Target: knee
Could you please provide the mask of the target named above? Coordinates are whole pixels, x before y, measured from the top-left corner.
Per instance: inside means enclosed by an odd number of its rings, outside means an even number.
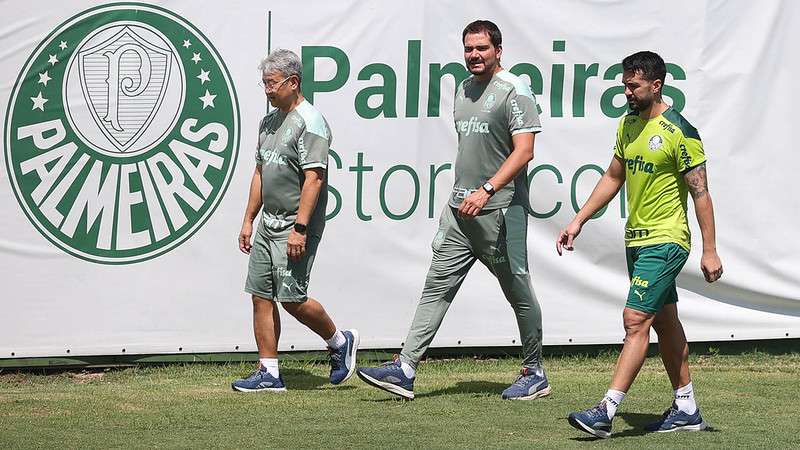
[[[649,332],[652,321],[652,316],[645,313],[638,312],[636,313],[628,313],[627,310],[623,317],[624,328],[626,333],[626,337],[634,337],[649,336]]]
[[[652,326],[658,335],[662,335],[664,333],[668,330],[668,323],[664,318],[657,315],[653,321]]]
[[[273,310],[271,309],[274,308],[274,301],[253,295],[252,298],[253,311]]]
[[[291,315],[295,317],[297,317],[300,313],[301,315],[301,309],[303,305],[303,303],[299,303],[283,302],[285,303],[281,303],[281,305],[285,311],[286,311]]]

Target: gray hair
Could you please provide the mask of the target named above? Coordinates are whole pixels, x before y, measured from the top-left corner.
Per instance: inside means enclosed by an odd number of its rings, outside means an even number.
[[[297,76],[300,80],[302,77],[302,64],[296,53],[286,49],[276,49],[269,53],[269,55],[261,61],[258,67],[262,72],[267,73],[275,71],[280,72],[284,77]]]

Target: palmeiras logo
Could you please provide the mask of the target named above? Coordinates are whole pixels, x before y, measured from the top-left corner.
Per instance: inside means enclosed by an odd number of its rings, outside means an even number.
[[[8,107],[5,125],[5,156],[8,175],[19,203],[34,226],[52,243],[72,255],[90,261],[107,264],[124,264],[142,261],[164,254],[187,240],[207,221],[224,195],[236,164],[239,142],[239,112],[233,83],[219,54],[201,32],[184,19],[160,7],[133,3],[117,3],[86,10],[59,26],[34,51],[17,80]]]
[[[650,150],[655,151],[661,148],[663,144],[663,138],[659,135],[653,135],[649,140],[648,145]]]
[[[494,93],[490,93],[485,100],[483,104],[482,111],[485,112],[491,112],[492,108],[495,106],[496,102],[496,96]]]

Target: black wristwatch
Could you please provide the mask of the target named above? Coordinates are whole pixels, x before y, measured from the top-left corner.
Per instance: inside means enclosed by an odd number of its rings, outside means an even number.
[[[495,190],[493,185],[489,182],[488,181],[482,185],[483,190],[489,194],[491,196],[495,194]]]
[[[307,225],[298,223],[295,223],[294,226],[294,231],[301,234],[305,234],[307,230]]]

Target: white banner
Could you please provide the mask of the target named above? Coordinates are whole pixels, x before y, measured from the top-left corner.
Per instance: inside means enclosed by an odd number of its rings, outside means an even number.
[[[558,258],[554,238],[585,200],[611,159],[616,126],[625,109],[619,61],[635,51],[656,50],[668,63],[666,98],[699,130],[707,154],[710,190],[714,200],[718,249],[726,272],[720,282],[706,284],[699,270],[700,236],[692,211],[693,253],[678,279],[681,317],[689,340],[769,339],[800,336],[800,241],[793,236],[800,210],[793,179],[800,157],[793,147],[792,74],[800,72],[800,58],[791,43],[800,41],[800,6],[796,2],[680,1],[650,3],[577,1],[453,2],[286,1],[217,3],[185,0],[152,5],[6,1],[0,33],[0,95],[6,108],[0,186],[0,278],[0,358],[59,356],[254,351],[250,298],[242,290],[248,262],[236,246],[254,162],[257,126],[267,107],[257,66],[269,47],[290,49],[303,56],[305,94],[328,119],[335,139],[329,165],[329,220],[313,271],[310,294],[321,301],[340,328],[359,328],[364,348],[398,348],[406,335],[427,272],[437,220],[452,185],[456,143],[451,109],[455,78],[463,75],[462,27],[478,18],[493,20],[503,32],[503,66],[530,82],[541,108],[543,132],[537,136],[534,162],[530,164],[532,216],[529,225],[528,248],[534,286],[543,308],[544,345],[618,343],[623,339],[621,315],[628,287],[623,244],[626,210],[618,195],[598,218],[586,225],[573,253]],[[520,343],[515,319],[494,278],[478,263],[468,276],[433,344],[437,346],[511,346]],[[285,313],[280,350],[322,349],[323,342]]]

